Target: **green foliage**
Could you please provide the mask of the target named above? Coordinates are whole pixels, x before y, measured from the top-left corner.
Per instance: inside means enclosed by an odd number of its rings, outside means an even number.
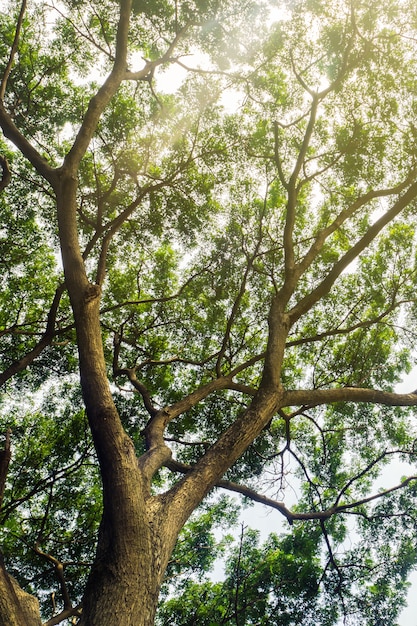
[[[319,533],[307,537],[298,532],[296,537],[286,537],[280,538],[273,533],[263,545],[259,546],[259,532],[242,528],[241,542],[234,546],[227,558],[224,582],[210,582],[196,583],[189,579],[175,591],[175,597],[167,601],[161,608],[157,624],[174,624],[178,626],[189,626],[193,624],[309,624],[313,618],[317,624],[330,624],[335,622],[328,621],[330,612],[320,607],[318,590],[320,574],[319,560],[315,556]]]
[[[1,418],[1,428],[3,432],[8,428],[12,430],[13,450],[13,461],[10,468],[1,519],[2,523],[1,535],[2,551],[9,564],[9,572],[18,577],[28,591],[39,594],[45,616],[51,611],[50,591],[58,592],[57,600],[60,604],[59,587],[53,563],[46,556],[50,556],[63,564],[69,591],[76,597],[82,594],[88,572],[88,565],[93,559],[101,508],[101,492],[95,457],[78,391],[74,387],[73,382],[55,388],[50,386],[40,406],[8,406],[7,414]]]

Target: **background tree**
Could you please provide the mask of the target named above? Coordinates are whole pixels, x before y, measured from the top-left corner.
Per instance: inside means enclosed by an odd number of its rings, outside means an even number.
[[[5,625],[41,623],[32,592],[37,594],[48,626],[67,620],[80,625],[123,624],[295,624],[336,624],[340,616],[359,624],[394,623],[404,598],[407,575],[416,562],[416,475],[380,489],[375,481],[392,460],[415,463],[414,393],[395,394],[395,386],[413,364],[415,306],[416,120],[416,8],[407,2],[293,2],[289,3],[140,1],[35,3],[5,6],[0,28],[1,65],[0,124],[3,131],[0,246],[3,431],[7,432],[3,455],[2,545],[5,560],[0,577],[0,618]],[[252,531],[243,532],[237,547],[216,539],[215,526],[236,520],[235,503],[206,497],[214,490],[228,490],[278,510],[291,526],[288,534],[272,536],[260,547]],[[195,582],[208,572],[219,549],[229,556],[224,583]],[[291,509],[283,501],[289,473],[300,486],[299,502]],[[167,70],[175,68],[185,76],[175,94],[164,88]],[[234,111],[225,109],[227,95],[234,95]],[[161,586],[163,603],[155,618]]]

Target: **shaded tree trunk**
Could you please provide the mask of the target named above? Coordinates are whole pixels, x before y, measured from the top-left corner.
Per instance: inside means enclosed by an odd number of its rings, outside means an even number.
[[[2,557],[0,563],[0,626],[41,626],[40,612],[38,600],[33,596],[23,591],[19,586],[15,579],[7,573]]]
[[[41,624],[39,605],[38,600],[33,596],[23,591],[13,577],[9,575],[6,570],[3,558],[0,553],[0,626],[40,626]],[[0,451],[0,509],[2,503],[9,464],[11,458],[10,443],[10,431],[7,431],[4,449]]]
[[[80,626],[149,626],[154,623],[160,585],[180,527],[167,533],[160,521],[163,517],[163,502],[150,494],[150,481],[144,479],[132,441],[125,432],[111,394],[104,358],[99,315],[100,287],[88,280],[79,248],[76,227],[76,180],[65,176],[56,192],[65,278],[73,309],[77,336],[81,385],[88,418],[99,462],[103,488],[103,512],[95,560],[90,573],[83,600],[83,608]]]

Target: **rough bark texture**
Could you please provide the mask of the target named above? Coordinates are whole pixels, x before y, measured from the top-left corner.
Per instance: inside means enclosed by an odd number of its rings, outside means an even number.
[[[15,579],[7,573],[2,557],[0,563],[0,626],[41,626],[39,603],[35,597],[23,591],[19,586]]]

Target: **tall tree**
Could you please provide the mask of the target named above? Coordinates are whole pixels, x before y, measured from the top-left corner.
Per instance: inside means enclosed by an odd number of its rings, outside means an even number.
[[[414,222],[417,209],[416,10],[414,3],[310,0],[285,3],[227,0],[179,2],[175,0],[63,1],[53,5],[24,2],[5,6],[0,28],[1,66],[0,123],[3,133],[1,165],[1,350],[4,431],[10,429],[1,461],[3,549],[0,583],[0,623],[38,625],[41,619],[32,595],[37,584],[40,601],[58,584],[59,591],[48,626],[67,620],[80,625],[151,625],[155,620],[161,584],[169,592],[168,574],[191,558],[197,529],[210,544],[213,523],[232,513],[223,499],[182,530],[213,489],[229,490],[278,510],[291,525],[291,533],[257,549],[254,535],[242,536],[223,586],[180,584],[188,614],[170,601],[160,611],[161,623],[306,623],[336,624],[341,612],[362,624],[393,623],[404,596],[406,576],[416,561],[415,533],[416,475],[381,490],[374,483],[391,459],[414,463],[416,434],[412,410],[417,394],[395,394],[395,385],[413,363],[416,267]],[[290,472],[300,484],[300,501],[292,510],[281,499]],[[341,549],[349,532],[360,536],[354,550]],[[176,93],[165,84],[174,70],[182,77]],[[210,551],[194,565],[204,571],[211,563]]]

